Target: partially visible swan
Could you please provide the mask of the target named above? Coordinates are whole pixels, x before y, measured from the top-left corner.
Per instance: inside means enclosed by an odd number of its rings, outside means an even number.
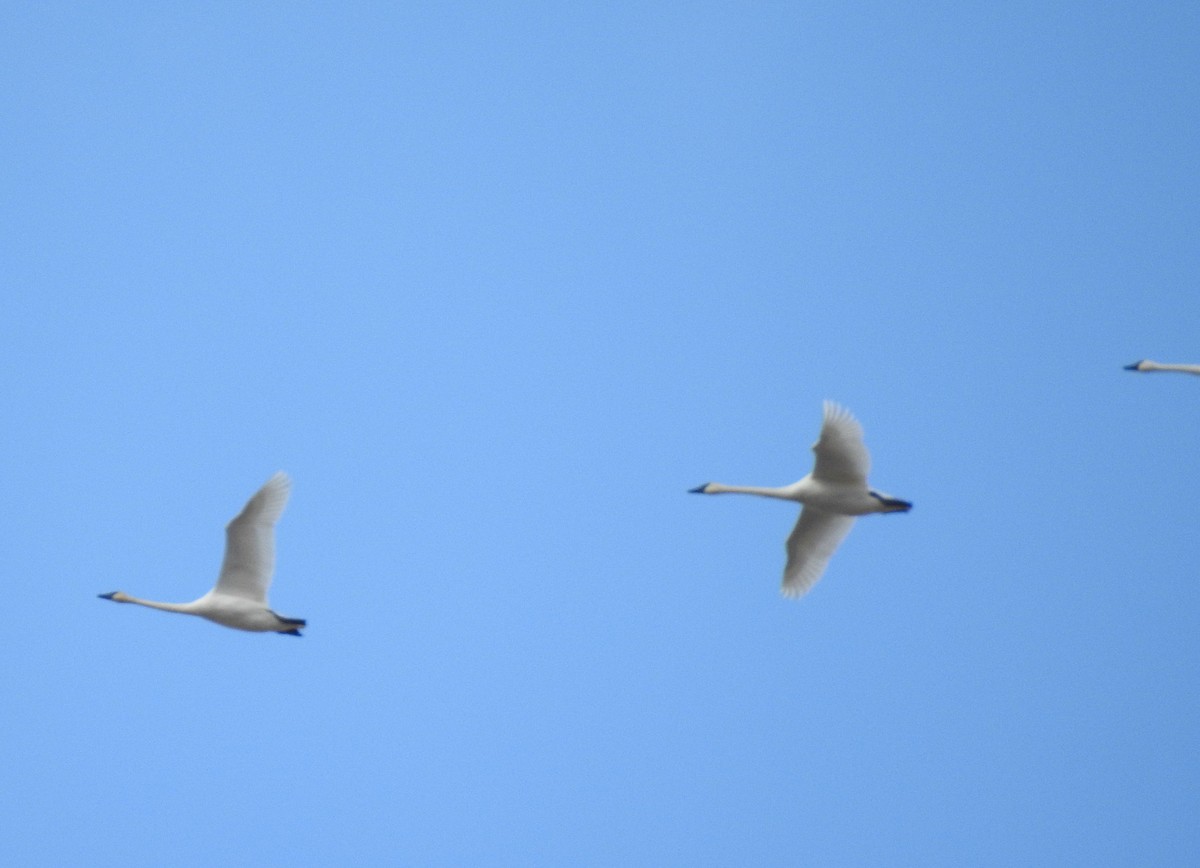
[[[821,578],[832,555],[850,530],[857,516],[870,513],[907,512],[913,504],[868,488],[867,481],[870,459],[863,441],[863,428],[849,411],[830,401],[825,401],[822,430],[813,448],[816,457],[812,472],[794,484],[778,488],[733,486],[710,482],[689,491],[702,494],[744,493],[795,501],[803,505],[798,521],[786,542],[787,560],[783,575],[782,592],[787,597],[802,597]]]
[[[1186,364],[1177,364],[1159,363],[1149,360],[1143,360],[1124,366],[1125,370],[1144,372],[1154,372],[1158,371],[1187,373],[1196,375],[1200,375],[1200,365]]]
[[[246,504],[240,513],[227,525],[224,561],[215,587],[199,599],[189,603],[167,603],[139,599],[119,591],[98,595],[103,599],[124,603],[132,603],[166,611],[195,615],[228,627],[252,632],[272,632],[300,636],[300,628],[306,627],[306,620],[282,617],[267,607],[267,592],[273,576],[275,557],[274,528],[289,498],[291,480],[281,471],[274,474]]]

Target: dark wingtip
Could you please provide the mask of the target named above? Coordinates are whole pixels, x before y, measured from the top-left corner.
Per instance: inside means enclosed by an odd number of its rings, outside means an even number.
[[[688,493],[696,493],[701,494],[706,493],[706,489],[709,483],[705,483],[697,487],[689,490],[688,489]]]
[[[878,500],[885,507],[884,511],[889,512],[906,512],[912,509],[913,503],[897,498],[889,497],[873,490],[869,490],[868,494]]]
[[[1138,360],[1140,361],[1124,366],[1124,370],[1137,371],[1139,370],[1139,366],[1143,360]]]
[[[117,592],[109,592],[111,593],[99,594],[97,597],[101,599],[112,600]]]
[[[308,624],[305,619],[297,618],[291,618],[282,616],[272,610],[267,610],[282,624],[291,627],[304,627]]]
[[[290,629],[292,630],[280,631],[276,631],[281,635],[289,635],[293,636],[302,637],[302,635],[299,629]]]

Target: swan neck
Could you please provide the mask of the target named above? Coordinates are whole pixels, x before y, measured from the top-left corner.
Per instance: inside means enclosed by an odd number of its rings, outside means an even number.
[[[705,493],[713,494],[726,493],[738,493],[785,499],[793,499],[790,495],[790,489],[784,488],[749,486],[727,485],[720,483],[710,483],[707,487]]]
[[[173,603],[148,600],[137,598],[127,595],[122,595],[121,602],[133,603],[147,607],[164,611],[188,614],[194,614],[191,603]]]

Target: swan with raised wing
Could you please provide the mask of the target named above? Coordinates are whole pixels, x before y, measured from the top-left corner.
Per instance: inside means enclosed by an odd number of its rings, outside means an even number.
[[[911,503],[869,488],[867,482],[870,459],[864,443],[862,427],[850,412],[831,401],[826,401],[820,437],[813,447],[815,462],[811,473],[793,484],[777,488],[727,485],[711,482],[690,490],[691,493],[708,494],[737,493],[751,494],[798,502],[802,507],[798,520],[786,543],[787,559],[783,574],[782,593],[790,597],[803,597],[822,576],[832,555],[850,530],[858,516],[874,513],[907,512],[913,507]]]
[[[226,527],[226,546],[222,567],[215,587],[197,600],[187,603],[167,603],[136,598],[119,591],[99,595],[102,599],[135,604],[170,612],[194,615],[234,629],[256,632],[271,632],[300,636],[300,629],[306,626],[306,620],[280,616],[267,606],[267,593],[274,572],[275,552],[274,528],[288,500],[292,481],[281,471],[274,474]]]

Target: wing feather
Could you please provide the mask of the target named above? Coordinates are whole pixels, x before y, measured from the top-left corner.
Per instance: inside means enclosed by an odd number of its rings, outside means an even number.
[[[289,498],[291,482],[287,474],[281,471],[273,475],[256,494],[251,497],[242,510],[227,526],[225,556],[214,592],[242,598],[266,605],[268,589],[272,579],[275,563],[274,527],[280,517]]]
[[[819,481],[866,486],[870,463],[870,458],[864,443],[862,426],[848,410],[831,401],[825,401],[824,406],[824,417],[820,436],[813,448],[816,457],[812,477]]]
[[[806,505],[801,511],[799,518],[786,543],[787,557],[782,586],[782,592],[785,596],[798,598],[808,592],[823,574],[831,557],[850,530],[855,521],[854,517],[831,513]]]

